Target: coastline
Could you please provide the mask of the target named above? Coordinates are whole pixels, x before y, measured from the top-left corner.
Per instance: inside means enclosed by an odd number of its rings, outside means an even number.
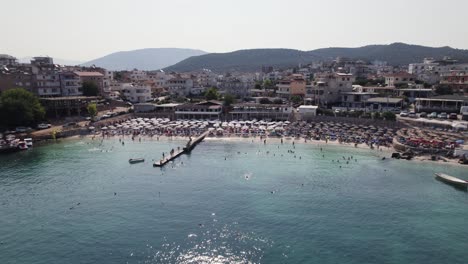
[[[323,147],[328,146],[344,148],[365,150],[375,154],[380,158],[392,159],[391,154],[398,151],[393,146],[389,147],[372,148],[366,144],[362,143],[356,145],[348,143],[341,143],[337,141],[330,141],[326,142],[322,140],[308,140],[306,141],[302,138],[299,140],[293,138],[267,137],[259,138],[261,137],[220,136],[210,136],[203,139],[207,141],[222,141],[237,142],[262,144],[265,139],[267,143],[281,144],[281,139],[283,139],[283,144],[303,144],[321,146]],[[459,164],[457,159],[442,159],[434,161],[432,160],[430,155],[422,155],[411,158],[410,162],[456,166],[465,167],[467,165]],[[147,141],[169,141],[173,140],[180,141],[184,141],[189,139],[189,137],[183,136],[168,136],[164,135],[155,137],[153,136],[139,135],[135,137]],[[76,135],[59,139],[60,140],[77,139],[81,139],[85,138],[90,139],[94,138],[102,141],[103,137],[99,135],[87,134],[89,135]],[[107,136],[103,139],[115,139],[122,138],[131,140],[132,135]],[[52,141],[44,142],[45,145]]]

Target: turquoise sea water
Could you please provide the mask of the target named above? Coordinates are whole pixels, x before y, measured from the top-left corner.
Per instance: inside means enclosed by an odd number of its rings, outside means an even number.
[[[184,156],[162,169],[152,167],[151,161],[172,148],[183,145],[184,141],[160,141],[126,142],[124,147],[115,138],[104,142],[76,139],[34,148],[30,151],[0,156],[0,263],[260,263],[468,263],[468,194],[435,180],[432,173],[441,171],[467,179],[468,168],[392,160],[381,160],[382,153],[322,144],[323,152],[316,144],[296,144],[294,150],[291,142],[262,144],[259,140],[237,142],[208,139],[197,147],[190,156]],[[128,158],[145,157],[146,163],[129,165]],[[349,156],[354,157],[346,164]]]

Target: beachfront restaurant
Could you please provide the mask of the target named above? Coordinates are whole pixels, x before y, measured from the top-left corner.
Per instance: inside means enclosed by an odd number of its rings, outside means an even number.
[[[455,113],[459,113],[462,106],[468,106],[468,97],[464,96],[456,95],[443,95],[427,98],[416,98],[415,104],[417,112],[438,112]]]
[[[341,93],[341,102],[339,106],[338,107],[334,107],[334,109],[347,110],[345,111],[352,110],[360,110],[365,111],[366,109],[366,104],[368,99],[378,96],[378,93],[370,92],[345,92]]]
[[[234,104],[231,111],[229,112],[228,117],[232,120],[250,120],[254,119],[265,120],[284,121],[288,120],[292,117],[293,111],[293,107],[288,105],[274,104],[243,103],[238,104]]]
[[[404,102],[402,98],[378,97],[375,97],[373,98],[369,98],[366,103],[366,107],[368,111],[376,112],[387,111],[393,111],[398,110],[402,108]]]
[[[211,120],[220,120],[222,113],[223,107],[221,102],[213,101],[208,101],[194,104],[187,104],[179,105],[175,107],[175,113],[176,119],[188,119]]]

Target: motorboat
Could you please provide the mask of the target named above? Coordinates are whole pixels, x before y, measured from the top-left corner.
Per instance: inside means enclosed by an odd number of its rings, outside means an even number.
[[[33,146],[33,142],[32,138],[25,138],[24,141],[28,147],[32,147]]]
[[[443,182],[454,186],[460,188],[467,189],[468,187],[468,181],[463,180],[456,177],[452,176],[442,173],[435,173],[436,179],[437,179]]]
[[[143,158],[136,158],[134,159],[129,159],[129,163],[132,164],[144,162],[146,160]]]
[[[20,141],[18,144],[18,148],[21,150],[28,150],[28,146],[26,142],[24,141]]]

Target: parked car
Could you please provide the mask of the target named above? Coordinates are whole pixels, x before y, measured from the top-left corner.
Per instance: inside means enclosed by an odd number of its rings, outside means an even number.
[[[64,124],[63,127],[74,127],[78,125],[76,122],[71,122]]]
[[[32,128],[26,127],[17,127],[16,126],[15,131],[19,133],[24,133],[31,129]]]
[[[438,113],[437,118],[442,119],[447,119],[448,116],[447,113],[443,112],[439,114]]]
[[[408,117],[413,118],[417,118],[417,116],[415,112],[410,112],[409,114],[408,112]]]
[[[43,123],[41,123],[37,125],[37,128],[40,129],[44,129],[51,128],[51,124]]]
[[[425,112],[421,112],[419,115],[420,118],[427,118],[428,116],[429,115]]]
[[[430,113],[428,117],[431,118],[437,118],[438,115],[437,112],[432,112],[431,115]]]
[[[455,113],[450,113],[448,118],[453,120],[457,120],[458,118],[457,114]]]
[[[408,117],[409,115],[407,111],[404,111],[400,112],[400,117]]]
[[[104,115],[102,115],[101,118],[102,119],[110,118],[111,116],[106,114]]]

